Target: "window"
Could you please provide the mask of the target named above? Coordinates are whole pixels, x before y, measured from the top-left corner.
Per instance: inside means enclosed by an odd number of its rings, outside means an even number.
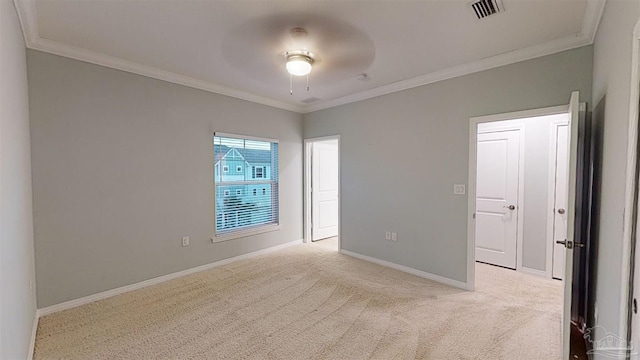
[[[253,169],[253,173],[252,171],[253,178],[265,178],[264,166],[254,166]]]
[[[244,234],[232,235],[236,233],[256,233],[275,229],[279,223],[278,170],[278,141],[266,139],[248,138],[243,136],[215,133],[214,138],[214,168],[218,168],[220,163],[228,163],[223,166],[223,173],[214,172],[215,198],[215,235],[222,240],[245,235]],[[252,169],[251,173],[243,171],[245,167]],[[229,174],[229,166],[237,171]]]
[[[265,167],[263,166],[253,166],[252,169],[252,177],[255,179],[266,178],[266,174]]]

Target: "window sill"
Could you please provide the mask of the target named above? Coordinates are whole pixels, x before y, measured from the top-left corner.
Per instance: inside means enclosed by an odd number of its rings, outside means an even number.
[[[269,232],[276,231],[281,229],[281,224],[275,225],[269,225],[263,226],[256,228],[236,231],[220,235],[216,235],[211,239],[213,243],[217,243],[250,236]]]

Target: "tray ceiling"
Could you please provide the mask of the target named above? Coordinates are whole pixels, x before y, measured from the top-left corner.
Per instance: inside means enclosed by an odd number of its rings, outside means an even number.
[[[591,44],[605,1],[579,0],[501,0],[506,11],[478,20],[467,1],[450,0],[446,1],[324,1],[318,0],[276,1],[212,0],[208,1],[16,0],[28,47],[48,52],[298,112],[309,112],[557,52]],[[293,96],[289,92],[290,80],[282,53],[296,46],[308,47],[320,57],[310,76],[310,91],[305,91],[306,79],[293,78]],[[296,44],[288,32],[293,27],[304,27],[309,34],[305,44]],[[364,73],[368,75],[365,82],[357,77]]]

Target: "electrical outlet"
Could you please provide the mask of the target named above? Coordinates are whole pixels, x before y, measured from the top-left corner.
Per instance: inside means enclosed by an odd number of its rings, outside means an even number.
[[[189,246],[190,242],[190,240],[189,236],[183,236],[182,239],[182,247],[184,247]]]
[[[391,237],[391,241],[397,242],[398,241],[397,237],[397,233],[396,232],[392,232]]]
[[[391,232],[386,231],[388,232],[385,233],[385,239],[387,240],[391,240]]]
[[[465,186],[464,184],[454,184],[454,194],[457,195],[464,195],[466,191]]]

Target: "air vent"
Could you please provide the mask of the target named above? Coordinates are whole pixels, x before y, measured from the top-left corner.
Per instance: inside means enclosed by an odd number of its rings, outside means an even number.
[[[321,99],[315,97],[311,97],[303,100],[301,100],[301,102],[309,104],[310,103],[315,102]]]
[[[494,14],[504,11],[504,8],[500,0],[481,0],[470,3],[470,6],[473,11],[478,19],[482,19]]]

